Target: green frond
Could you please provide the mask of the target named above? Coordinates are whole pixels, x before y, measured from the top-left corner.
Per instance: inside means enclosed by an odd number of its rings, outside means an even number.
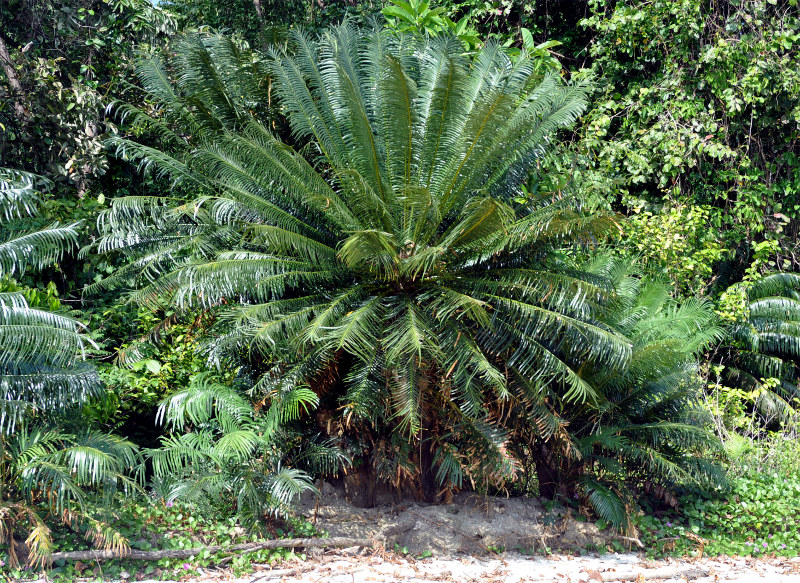
[[[279,468],[274,472],[270,473],[266,481],[265,488],[267,495],[267,501],[273,514],[286,516],[291,509],[291,505],[303,492],[317,492],[310,476],[301,470],[290,468]]]
[[[780,272],[765,276],[750,284],[747,291],[750,301],[754,301],[772,296],[786,296],[788,291],[800,289],[800,274],[789,272]]]
[[[381,403],[386,401],[386,383],[382,376],[382,372],[384,368],[383,355],[375,348],[367,360],[358,359],[345,379],[346,391],[341,400],[344,419],[367,419],[376,422],[384,413]]]
[[[215,458],[228,460],[232,463],[241,463],[251,458],[262,440],[253,430],[227,430],[214,445],[213,450],[213,455]]]
[[[316,408],[319,402],[319,397],[310,388],[302,386],[283,391],[275,391],[269,395],[270,405],[264,416],[264,429],[268,435],[276,431],[281,426],[291,421],[298,420],[303,413],[308,413],[311,409]]]
[[[253,414],[252,405],[234,389],[217,381],[210,373],[200,373],[193,378],[189,386],[174,392],[160,402],[155,422],[177,429],[183,428],[187,422],[197,426],[201,425],[215,418],[226,432],[238,430],[252,420]]]
[[[306,436],[301,450],[293,460],[295,465],[307,471],[314,476],[335,476],[353,464],[352,460],[337,444],[337,439],[333,438],[323,439],[318,435],[310,438]]]
[[[338,350],[344,349],[365,361],[369,360],[376,347],[382,343],[379,333],[383,331],[383,323],[386,309],[383,303],[384,298],[380,295],[366,297],[353,309],[342,318],[336,326],[330,327],[324,341]]]
[[[417,435],[421,427],[421,413],[424,396],[420,390],[420,376],[419,364],[410,357],[408,360],[393,367],[388,383],[394,413],[393,417],[397,420],[398,431],[410,435]]]
[[[592,507],[602,519],[611,524],[618,529],[625,529],[628,525],[628,510],[625,503],[618,493],[614,491],[606,485],[595,479],[584,477],[581,481],[584,493]]]
[[[777,320],[800,321],[800,303],[797,299],[784,297],[765,297],[749,303],[748,308],[751,320],[763,321]]]
[[[57,261],[68,251],[77,245],[78,230],[82,222],[77,222],[67,225],[62,225],[55,223],[46,228],[21,234],[13,234],[4,240],[0,240],[0,276],[23,275],[30,267],[39,269],[52,265]]]
[[[756,407],[762,422],[768,425],[775,422],[791,425],[798,421],[798,413],[794,403],[800,392],[796,365],[800,362],[800,305],[797,300],[800,287],[800,275],[793,273],[774,273],[747,284],[748,301],[746,319],[731,326],[729,330],[730,346],[722,352],[723,378],[727,385],[757,392]]]
[[[493,391],[497,399],[508,400],[507,380],[501,369],[492,362],[466,328],[449,325],[445,331],[439,333],[444,345],[443,352],[446,356],[442,360],[442,367],[446,372],[446,379],[452,379],[452,397],[464,414],[472,418],[477,418],[487,398],[486,390]]]
[[[133,444],[124,439],[109,435],[91,434],[80,436],[65,435],[40,430],[28,431],[24,429],[14,435],[11,446],[14,451],[21,488],[28,493],[43,493],[51,507],[58,513],[83,506],[88,495],[85,488],[89,487],[102,492],[108,504],[118,489],[135,490],[138,485],[125,475],[139,463],[137,449]]]
[[[400,256],[398,250],[398,243],[390,233],[373,230],[358,231],[349,236],[342,244],[339,252],[339,256],[344,264],[353,271],[366,271],[385,281],[391,281],[397,279],[399,268]]]
[[[112,149],[118,158],[136,163],[140,171],[147,174],[151,174],[156,177],[169,177],[174,185],[185,183],[195,187],[209,187],[208,182],[198,175],[191,172],[186,164],[179,159],[154,148],[117,136],[113,136],[106,141],[107,148]]]
[[[405,301],[397,305],[388,315],[393,324],[386,329],[384,340],[385,357],[390,366],[412,360],[419,362],[439,361],[441,357],[441,346],[431,340],[436,337],[433,322],[429,320],[425,311],[418,308],[411,301]]]
[[[433,463],[437,468],[436,478],[440,486],[450,487],[456,489],[461,489],[464,477],[464,471],[462,465],[461,456],[457,449],[448,444],[444,444],[435,451]]]
[[[610,367],[621,369],[629,364],[632,353],[632,347],[630,341],[616,332],[596,323],[582,321],[554,311],[543,309],[538,306],[518,301],[512,298],[491,295],[487,295],[487,300],[495,309],[496,318],[502,317],[508,322],[526,322],[521,328],[521,334],[535,338],[547,336],[563,338],[562,342],[569,342],[571,352],[582,352],[587,358]]]
[[[0,342],[4,348],[0,356],[0,367],[14,375],[16,371],[24,373],[28,363],[47,366],[63,367],[70,366],[82,357],[86,346],[96,346],[91,339],[81,334],[83,326],[80,322],[64,315],[28,307],[5,306],[0,307]]]
[[[180,476],[187,466],[203,467],[206,463],[214,463],[219,467],[223,461],[214,457],[212,445],[213,437],[210,432],[206,431],[165,436],[160,439],[160,448],[148,450],[144,453],[152,463],[153,471],[156,476],[164,476],[172,474]]]
[[[101,385],[97,372],[82,363],[86,347],[96,347],[92,340],[84,335],[82,324],[68,316],[29,307],[23,293],[0,293],[0,344],[4,348],[0,353],[0,432],[7,435],[12,433],[25,416],[36,411],[52,413],[78,405],[99,394]]]
[[[0,167],[0,224],[25,217],[36,216],[41,202],[40,191],[50,188],[51,183],[46,178],[30,173],[14,169]]]

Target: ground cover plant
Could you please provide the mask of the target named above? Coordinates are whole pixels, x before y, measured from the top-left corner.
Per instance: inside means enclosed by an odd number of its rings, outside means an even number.
[[[732,487],[727,492],[711,497],[689,493],[680,498],[680,512],[670,512],[660,517],[645,515],[638,519],[637,523],[649,553],[655,556],[672,555],[682,556],[686,555],[699,556],[700,550],[707,555],[752,556],[777,556],[794,557],[800,554],[797,519],[798,511],[797,495],[800,482],[795,476],[788,478],[783,474],[753,472],[732,480]]]
[[[173,550],[221,545],[226,546],[250,542],[258,539],[260,535],[248,532],[238,524],[230,506],[225,507],[218,505],[212,508],[169,502],[162,498],[146,496],[135,496],[127,499],[115,514],[112,524],[128,542],[131,549],[148,551],[159,550]],[[47,567],[47,576],[54,581],[72,581],[79,577],[107,579],[136,578],[175,580],[188,576],[202,576],[209,567],[225,564],[240,577],[253,571],[253,563],[266,564],[294,559],[304,559],[305,555],[289,549],[257,550],[233,556],[205,551],[193,557],[176,559],[165,558],[155,561],[139,561],[127,559],[116,559],[102,562],[57,560]],[[86,541],[81,531],[62,526],[53,528],[53,552],[80,550],[86,549]],[[308,537],[320,534],[309,523],[294,520],[273,524],[271,535],[276,538]],[[6,562],[4,574],[21,579],[37,576],[36,570],[22,565],[12,568],[8,568],[8,556],[0,554],[0,560]]]

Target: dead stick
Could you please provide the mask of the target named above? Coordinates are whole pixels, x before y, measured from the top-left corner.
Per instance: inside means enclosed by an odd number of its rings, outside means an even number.
[[[185,558],[192,557],[207,551],[211,553],[222,552],[226,553],[239,551],[250,552],[265,549],[288,548],[299,548],[350,547],[354,546],[365,547],[372,547],[372,541],[364,539],[342,538],[309,538],[305,539],[279,539],[228,546],[222,545],[154,551],[146,551],[130,549],[121,552],[108,550],[73,551],[53,553],[50,557],[51,560],[100,560],[121,558],[141,560],[157,560],[165,558]]]
[[[637,538],[620,535],[614,535],[615,539],[624,541],[629,542],[635,544],[640,548],[645,548],[644,544]]]
[[[272,569],[250,580],[250,583],[254,583],[266,579],[270,579],[288,577],[295,577],[301,574],[321,569],[321,566],[316,564],[312,564],[304,567],[289,569]],[[330,567],[322,567],[322,569],[326,569],[330,571]]]

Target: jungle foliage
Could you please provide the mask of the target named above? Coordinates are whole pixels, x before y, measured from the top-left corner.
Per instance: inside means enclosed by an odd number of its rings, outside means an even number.
[[[695,498],[694,508],[729,509],[731,502],[712,498],[727,487],[724,466],[732,467],[737,496],[774,483],[758,472],[799,470],[790,460],[798,419],[798,225],[800,94],[800,9],[794,0],[582,0],[243,0],[224,10],[211,0],[7,0],[0,13],[0,561],[45,561],[57,529],[78,529],[97,544],[128,545],[109,510],[144,483],[156,501],[234,514],[248,528],[265,532],[289,514],[291,501],[320,480],[357,479],[372,485],[362,503],[373,503],[377,486],[422,499],[446,501],[455,490],[536,494],[590,511],[618,528],[632,530],[637,504],[663,510]],[[699,532],[726,532],[732,525],[700,521],[691,509],[682,524]],[[678,527],[658,520],[644,529],[673,535]]]

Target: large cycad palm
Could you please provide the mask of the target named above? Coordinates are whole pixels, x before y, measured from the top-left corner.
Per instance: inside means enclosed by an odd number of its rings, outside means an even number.
[[[275,365],[258,383],[272,399],[281,394],[281,386],[307,382],[313,387],[332,370],[341,379],[340,407],[346,424],[360,419],[425,439],[418,461],[443,460],[437,418],[448,418],[448,430],[462,429],[483,441],[482,451],[503,454],[502,436],[483,404],[495,399],[527,408],[532,423],[542,417],[547,391],[555,391],[569,403],[601,399],[575,369],[589,362],[620,368],[630,359],[630,343],[596,318],[609,292],[601,279],[563,269],[550,253],[553,248],[596,241],[617,228],[614,216],[583,213],[579,199],[562,192],[546,193],[522,203],[513,201],[556,130],[571,124],[586,106],[585,86],[565,84],[557,75],[536,76],[534,61],[524,55],[513,63],[498,46],[489,43],[473,57],[464,56],[461,42],[356,30],[344,24],[316,40],[296,31],[287,50],[273,50],[265,60],[241,50],[229,40],[210,36],[182,39],[167,62],[152,57],[139,63],[141,83],[157,105],[157,116],[129,107],[122,108],[140,131],[156,131],[164,146],[160,151],[129,140],[116,140],[119,154],[156,168],[199,195],[195,198],[118,199],[101,219],[101,250],[123,249],[134,258],[112,283],[147,280],[135,296],[141,300],[166,295],[181,305],[220,310],[220,334],[213,342],[212,355],[247,355]],[[280,107],[273,118],[265,102],[275,99]],[[291,137],[280,135],[282,118],[288,120]]]

